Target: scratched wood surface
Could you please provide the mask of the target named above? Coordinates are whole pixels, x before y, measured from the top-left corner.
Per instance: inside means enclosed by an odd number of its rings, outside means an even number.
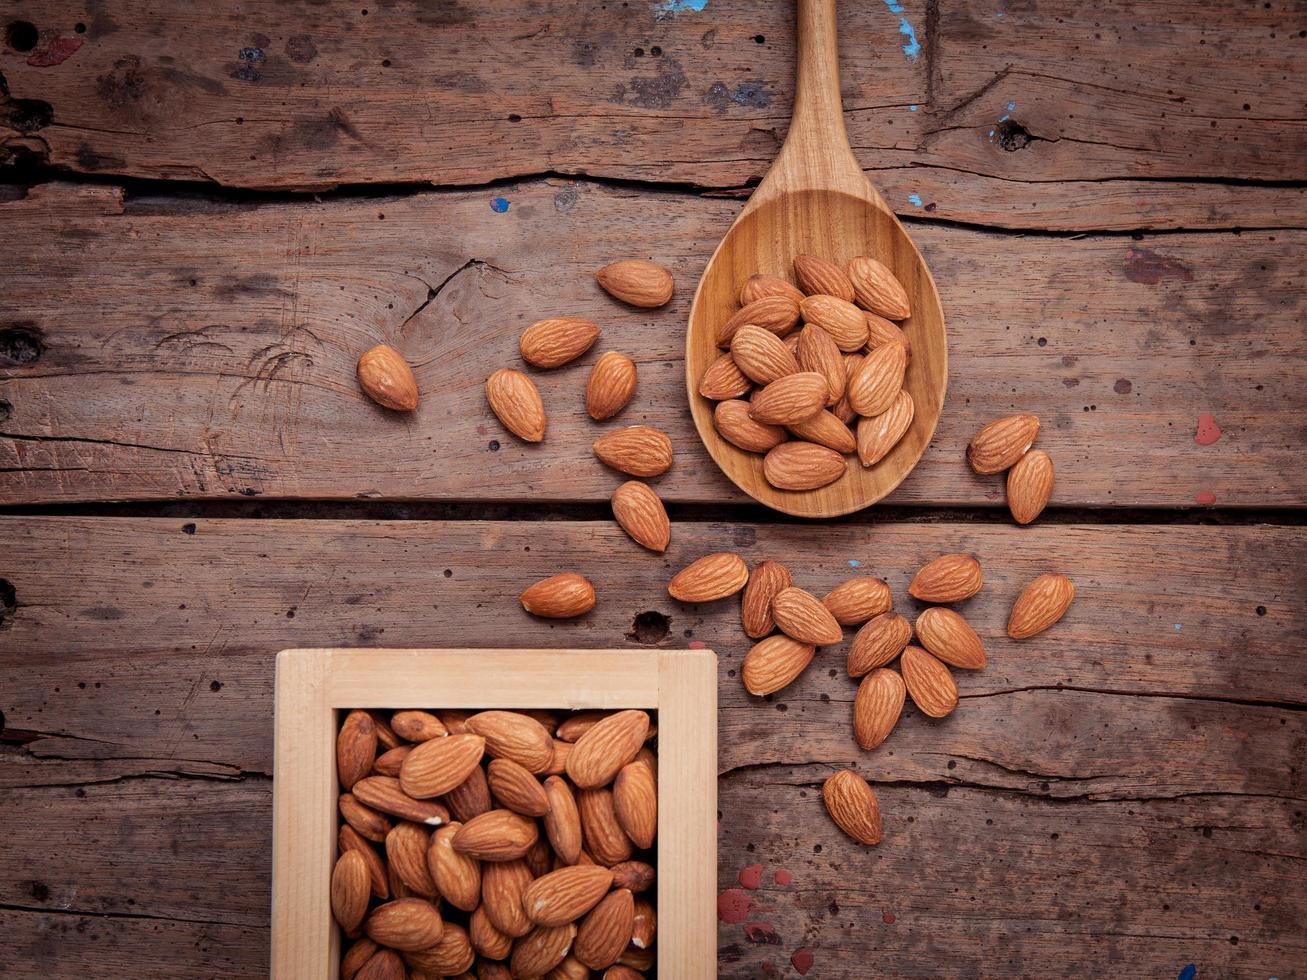
[[[533,181],[496,190],[511,206],[495,214],[485,190],[329,202],[251,203],[127,196],[116,188],[42,184],[0,207],[0,237],[11,240],[0,324],[0,499],[18,502],[241,497],[605,501],[619,481],[593,458],[589,444],[605,429],[583,414],[587,367],[605,349],[623,350],[638,362],[641,386],[631,407],[613,423],[648,422],[671,433],[677,461],[658,489],[670,501],[746,500],[707,457],[687,414],[682,354],[689,298],[708,255],[739,209],[738,202],[555,181]],[[1301,445],[1307,398],[1307,268],[1300,260],[1307,231],[1177,234],[1147,239],[1010,237],[976,229],[918,225],[912,229],[940,287],[950,338],[950,381],[944,415],[923,460],[889,501],[908,504],[1000,505],[1001,480],[974,476],[962,461],[966,441],[987,421],[1015,410],[1037,412],[1059,472],[1055,506],[1190,506],[1201,499],[1235,507],[1301,505],[1307,476]],[[484,402],[483,379],[500,365],[521,365],[516,337],[528,323],[561,312],[593,317],[606,332],[578,365],[537,374],[551,422],[544,444],[525,445],[503,431]],[[622,307],[599,291],[592,272],[614,255],[635,253],[668,262],[681,285],[670,307],[654,313]],[[414,363],[424,401],[413,416],[393,415],[365,400],[354,377],[357,354],[384,338]],[[1214,445],[1195,441],[1200,415],[1211,413],[1223,433]]]
[[[1119,963],[1122,975],[1164,975],[1197,958],[1221,975],[1292,975],[1307,959],[1303,891],[1292,886],[1307,856],[1304,819],[1307,671],[1299,652],[1306,637],[1301,527],[1034,526],[1016,549],[1006,527],[929,522],[831,528],[817,539],[805,527],[678,523],[667,557],[644,554],[609,523],[283,521],[62,518],[0,520],[0,549],[15,608],[5,618],[0,689],[6,732],[0,808],[11,844],[0,855],[0,903],[13,918],[6,947],[48,977],[77,973],[99,949],[137,935],[142,917],[161,926],[145,945],[163,976],[180,968],[255,976],[265,968],[271,754],[272,650],[309,641],[345,645],[482,644],[490,622],[498,644],[603,647],[704,643],[720,652],[721,889],[727,893],[755,862],[766,866],[746,922],[721,923],[722,976],[754,976],[810,948],[826,976],[852,976],[873,952],[880,972],[957,976],[949,949],[967,948],[976,976],[1023,975],[1064,946],[1055,974],[1081,975],[1093,961]],[[882,749],[860,753],[849,736],[853,685],[843,673],[844,647],[827,649],[794,687],[765,700],[746,695],[736,674],[745,648],[735,601],[688,607],[668,598],[664,581],[687,560],[727,546],[751,560],[784,556],[799,582],[820,593],[855,572],[885,576],[906,616],[921,608],[904,591],[918,563],[948,548],[974,551],[986,569],[986,588],[963,608],[989,644],[991,666],[959,677],[963,705],[944,723],[931,722],[911,708]],[[888,840],[870,853],[847,844],[821,813],[817,786],[833,766],[852,763],[881,786]],[[1028,577],[1054,567],[1074,575],[1080,595],[1064,623],[1030,642],[1007,641],[1001,630],[1011,598]],[[594,578],[601,598],[594,613],[575,623],[553,624],[526,616],[512,598],[523,584],[566,564]],[[125,875],[130,862],[144,863],[149,875]],[[777,868],[793,874],[791,886],[775,884]]]

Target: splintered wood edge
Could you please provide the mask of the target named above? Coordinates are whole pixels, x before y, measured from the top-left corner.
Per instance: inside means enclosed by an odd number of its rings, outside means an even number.
[[[340,940],[330,914],[330,875],[335,857],[337,784],[334,755],[338,713],[349,708],[449,707],[606,709],[637,707],[658,710],[660,767],[658,837],[659,969],[662,975],[695,979],[716,977],[716,844],[717,689],[716,654],[708,650],[634,651],[623,650],[387,649],[326,649],[283,650],[276,658],[271,976],[279,978],[339,975]]]

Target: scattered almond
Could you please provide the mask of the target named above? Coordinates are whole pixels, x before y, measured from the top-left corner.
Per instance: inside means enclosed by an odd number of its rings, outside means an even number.
[[[1010,512],[1019,525],[1031,524],[1042,512],[1049,500],[1054,487],[1054,469],[1051,459],[1047,453],[1041,450],[1030,450],[1023,455],[1009,471],[1007,477],[1007,499]]]
[[[621,412],[633,396],[637,386],[637,371],[635,363],[626,355],[613,351],[607,351],[597,360],[591,370],[586,389],[586,410],[591,417],[598,421],[609,419]]]
[[[860,625],[892,608],[893,600],[889,586],[882,580],[867,575],[847,580],[834,588],[822,600],[824,606],[828,609],[839,624],[846,626]]]
[[[979,669],[986,665],[986,657],[982,640],[961,615],[948,608],[936,606],[926,609],[919,616],[915,624],[915,632],[921,645],[939,660],[951,666],[966,669]]]
[[[906,686],[898,673],[889,669],[879,668],[867,674],[862,680],[855,697],[853,712],[855,738],[861,749],[870,750],[884,742],[896,724],[905,702]]]
[[[776,628],[772,612],[772,603],[776,595],[792,585],[792,579],[788,570],[780,563],[768,560],[761,563],[754,568],[743,591],[741,606],[742,627],[747,636],[758,639],[768,635]]]
[[[809,592],[791,586],[777,594],[772,603],[772,612],[776,623],[783,633],[801,643],[816,645],[826,645],[839,642],[842,638],[842,631],[839,624],[826,606]]]
[[[405,412],[414,410],[418,402],[418,391],[416,379],[410,366],[395,349],[385,344],[378,344],[361,355],[357,364],[357,376],[362,388],[369,398],[386,408]]]
[[[877,800],[874,792],[866,781],[851,770],[842,770],[827,779],[823,785],[822,794],[827,811],[835,823],[852,839],[865,845],[875,845],[880,841],[882,832],[881,817]]]
[[[583,576],[573,573],[563,573],[539,581],[528,587],[520,596],[520,602],[526,611],[537,616],[557,619],[581,616],[593,609],[596,599],[593,585]]]
[[[753,646],[746,655],[742,665],[741,675],[746,690],[755,695],[766,695],[782,689],[799,676],[812,660],[816,649],[812,644],[802,643],[782,634],[768,637]]]
[[[527,328],[521,335],[519,345],[522,358],[534,366],[547,369],[558,367],[571,361],[583,354],[593,345],[600,335],[600,328],[590,320],[578,317],[553,317],[538,321]]]
[[[654,491],[646,484],[636,481],[627,481],[614,491],[611,502],[615,519],[625,532],[636,542],[649,550],[660,553],[666,550],[670,539],[670,523],[662,502]]]
[[[672,597],[683,602],[694,603],[708,602],[731,596],[743,589],[748,579],[748,569],[742,558],[732,553],[717,553],[702,557],[681,570],[669,583],[668,590]]]
[[[629,259],[612,263],[603,267],[596,272],[596,278],[600,286],[613,297],[634,306],[644,308],[655,308],[665,305],[672,297],[674,290],[674,280],[670,272],[664,267],[651,261],[640,259]]]
[[[673,450],[670,438],[661,430],[648,426],[634,425],[612,431],[594,442],[593,451],[600,461],[611,467],[629,475],[648,478],[660,475],[671,467],[673,459]]]
[[[1032,446],[1038,434],[1040,423],[1036,416],[1028,414],[1017,414],[1000,419],[986,425],[973,437],[966,451],[967,461],[977,474],[993,474],[1007,469],[1016,463]]]
[[[1013,606],[1007,625],[1007,634],[1014,639],[1024,639],[1042,632],[1060,620],[1070,606],[1075,594],[1074,583],[1067,576],[1059,574],[1045,574],[1037,577],[1025,586]]]
[[[912,626],[906,619],[894,612],[886,612],[872,618],[856,634],[850,648],[847,661],[847,671],[851,677],[858,678],[889,663],[901,654],[912,638]]]
[[[540,393],[533,380],[521,372],[512,369],[502,368],[491,374],[485,383],[486,398],[493,412],[502,424],[512,433],[527,442],[539,442],[543,440],[546,429],[546,418]]]
[[[973,596],[981,590],[983,583],[981,564],[973,557],[965,554],[948,554],[930,561],[919,570],[910,583],[908,590],[912,596],[925,602],[945,604],[964,600]]]
[[[958,696],[956,684],[947,666],[921,648],[909,645],[901,653],[900,670],[908,691],[914,702],[922,712],[931,717],[942,718],[951,713],[957,706]]]

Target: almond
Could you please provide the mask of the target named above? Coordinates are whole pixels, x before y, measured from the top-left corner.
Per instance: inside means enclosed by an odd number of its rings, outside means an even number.
[[[764,637],[773,632],[775,625],[771,605],[775,596],[792,585],[792,578],[788,570],[778,562],[768,560],[761,563],[753,569],[743,593],[741,605],[741,616],[744,633],[755,640]]]
[[[397,711],[390,719],[391,728],[401,737],[411,742],[424,742],[434,738],[447,736],[448,732],[437,716],[428,712],[416,710]]]
[[[378,344],[361,355],[357,363],[357,376],[363,390],[372,400],[386,408],[406,412],[414,410],[418,403],[418,391],[416,379],[410,366],[395,349],[385,344]]]
[[[539,817],[548,812],[549,804],[545,792],[538,779],[521,765],[510,759],[492,759],[487,768],[488,784],[494,796],[502,806],[524,816]]]
[[[629,402],[637,387],[637,371],[635,363],[626,355],[610,350],[599,357],[591,370],[586,389],[586,410],[593,419],[600,421],[611,418],[619,413]]]
[[[634,901],[631,891],[624,889],[617,889],[605,897],[585,918],[578,926],[573,954],[577,960],[594,969],[604,969],[614,964],[632,938],[634,926]]]
[[[338,808],[345,822],[362,836],[374,842],[382,842],[391,828],[391,822],[381,813],[363,804],[352,793],[344,793],[339,797]]]
[[[444,801],[457,820],[464,822],[491,809],[490,793],[484,770],[478,766],[471,772],[466,780],[453,790],[445,794]]]
[[[882,580],[868,576],[851,578],[837,586],[824,597],[822,602],[839,624],[846,626],[860,625],[892,608],[893,602],[889,586]]]
[[[792,297],[781,295],[769,295],[744,306],[728,319],[718,330],[717,345],[723,348],[729,347],[737,331],[745,324],[752,324],[779,336],[785,335],[797,325],[800,314],[799,304]]]
[[[437,909],[432,903],[422,898],[415,897],[398,899],[382,905],[373,910],[366,920],[364,927],[369,938],[381,945],[403,951],[427,949],[438,942],[443,931],[443,922]]]
[[[713,601],[736,594],[744,587],[748,579],[748,569],[742,558],[732,553],[716,553],[702,557],[684,568],[674,576],[668,586],[669,595],[683,602],[698,603]]]
[[[377,733],[375,724],[368,712],[355,710],[349,713],[341,724],[336,743],[336,762],[338,778],[342,789],[349,790],[361,779],[367,776],[373,767],[377,748]]]
[[[903,385],[906,362],[906,350],[903,345],[892,343],[881,346],[866,354],[856,373],[849,383],[848,396],[850,404],[857,413],[864,416],[877,416],[889,410]]]
[[[640,425],[616,429],[593,442],[593,451],[600,461],[621,472],[640,477],[652,477],[660,475],[671,467],[673,459],[673,450],[670,438],[658,428]]]
[[[434,826],[448,822],[449,816],[445,807],[429,799],[418,800],[404,792],[399,779],[381,776],[369,776],[357,782],[353,788],[354,795],[367,806],[403,819]],[[441,744],[445,741],[422,743],[428,745]]]
[[[783,341],[792,354],[798,357],[798,349],[799,337],[798,332],[791,332],[784,337]]]
[[[1047,453],[1041,450],[1031,450],[1024,454],[1010,470],[1007,476],[1007,499],[1010,512],[1018,524],[1024,525],[1032,523],[1047,505],[1054,487],[1054,471],[1051,459]]]
[[[342,959],[340,970],[341,980],[353,980],[368,960],[377,953],[380,948],[376,943],[366,937],[361,937],[351,946]]]
[[[906,389],[900,389],[888,408],[878,416],[860,418],[857,427],[857,449],[860,461],[866,467],[873,466],[886,456],[899,442],[908,430],[914,417],[915,407],[912,397]]]
[[[749,650],[743,662],[741,674],[746,690],[755,695],[766,695],[782,689],[798,677],[812,660],[816,649],[813,645],[796,641],[785,635],[775,635],[762,640]]]
[[[444,709],[437,712],[438,716],[447,730],[452,734],[461,734],[466,732],[466,719],[476,712],[463,709]]]
[[[652,551],[661,553],[666,550],[670,539],[670,524],[665,508],[656,493],[647,485],[638,481],[628,481],[617,488],[612,495],[611,504],[614,516],[620,526],[635,542]]]
[[[731,354],[727,352],[718,357],[705,371],[700,380],[698,391],[703,397],[713,400],[721,400],[737,398],[750,391],[752,384],[739,368]]]
[[[479,905],[482,885],[480,864],[477,860],[455,850],[451,843],[463,824],[456,822],[437,829],[432,835],[426,855],[428,871],[438,893],[452,905],[465,911],[471,911]]]
[[[533,773],[543,773],[551,763],[553,754],[553,741],[549,733],[536,719],[520,712],[492,710],[472,715],[466,722],[470,730],[486,739],[486,751],[494,758],[511,758]]]
[[[816,326],[828,333],[841,351],[852,352],[860,350],[867,343],[868,329],[864,313],[851,303],[832,295],[810,295],[799,305],[804,322]]]
[[[886,739],[894,727],[901,713],[906,698],[906,687],[899,674],[891,669],[879,668],[866,675],[860,684],[855,698],[853,712],[855,739],[862,750],[873,750]]]
[[[840,454],[849,454],[854,452],[856,448],[855,437],[846,424],[829,411],[821,411],[807,420],[789,425],[788,429],[797,439],[810,442],[832,450]]]
[[[653,905],[647,900],[640,898],[635,898],[633,928],[631,941],[632,945],[641,950],[648,950],[652,948],[656,929],[656,915]]]
[[[630,859],[632,850],[631,844],[617,820],[612,792],[607,788],[580,789],[577,801],[585,845],[596,863],[609,867]]]
[[[546,771],[547,775],[560,775],[566,771],[566,759],[572,747],[571,743],[561,741],[555,738],[554,743],[554,751],[550,765]]]
[[[831,335],[821,328],[813,325],[807,325],[797,334],[797,362],[800,370],[821,374],[827,382],[826,405],[834,405],[843,397],[847,382],[847,375],[842,353]]]
[[[796,491],[817,489],[834,482],[846,473],[845,459],[837,451],[809,442],[791,441],[782,444],[769,451],[764,459],[764,476],[770,484],[778,489]]]
[[[595,906],[609,890],[613,876],[609,869],[596,865],[575,865],[558,869],[535,880],[526,890],[523,897],[523,906],[528,918],[538,925],[556,926],[575,921]]]
[[[541,977],[560,963],[567,955],[573,944],[577,930],[574,924],[568,923],[557,927],[538,926],[514,943],[510,963],[511,975],[516,978],[530,978]]]
[[[639,971],[651,969],[653,965],[653,954],[640,951],[633,951],[642,954],[638,959],[634,957],[632,949],[628,948],[619,959],[627,959],[631,962],[638,962],[641,966],[614,965],[604,972],[602,980],[642,980],[644,974]]]
[[[875,793],[864,779],[851,770],[842,770],[829,777],[823,785],[822,793],[825,806],[833,821],[852,839],[862,844],[873,845],[880,841],[882,830],[881,817]]]
[[[545,838],[538,836],[536,842],[523,858],[533,877],[537,878],[554,869],[554,855],[551,847]]]
[[[596,598],[593,586],[584,576],[573,573],[563,573],[539,581],[528,587],[520,596],[520,602],[526,611],[537,616],[556,619],[571,618],[584,615],[594,608]]]
[[[900,654],[912,639],[912,626],[906,619],[894,612],[886,612],[872,618],[856,634],[850,648],[847,661],[847,671],[851,677],[858,678],[877,668],[887,664]]]
[[[522,857],[536,843],[538,832],[534,821],[508,809],[494,809],[472,819],[462,826],[451,840],[455,851],[479,860],[491,862],[511,861]]]
[[[912,596],[925,602],[936,603],[950,603],[964,600],[977,594],[984,583],[980,564],[974,557],[964,554],[948,554],[930,561],[919,570],[907,589]]]
[[[909,645],[903,650],[900,662],[900,670],[908,691],[917,707],[928,716],[939,718],[945,717],[956,708],[958,701],[956,684],[947,667],[941,662],[921,648]]]
[[[513,938],[525,935],[534,928],[523,907],[523,896],[533,879],[525,863],[520,860],[488,863],[482,866],[482,906],[491,924],[500,932]]]
[[[854,289],[846,274],[838,265],[825,259],[809,254],[798,254],[792,262],[796,280],[801,290],[808,295],[823,294],[834,296],[848,302],[852,302],[854,298]]]
[[[574,711],[558,725],[554,737],[569,742],[575,742],[611,712],[600,710]]]
[[[493,412],[506,429],[525,441],[535,443],[543,440],[546,429],[546,418],[540,393],[533,380],[521,372],[511,369],[501,368],[490,375],[485,384],[486,397]]]
[[[544,788],[550,807],[544,817],[543,822],[547,837],[557,856],[566,864],[576,864],[581,850],[582,834],[577,806],[571,788],[565,779],[555,775],[545,779]]]
[[[355,980],[404,980],[407,976],[404,962],[394,950],[379,948],[362,966],[355,975]]]
[[[982,640],[960,614],[943,607],[932,607],[923,611],[916,620],[915,631],[921,645],[938,659],[951,666],[966,669],[979,669],[986,665],[986,657]]]
[[[627,888],[636,893],[644,892],[652,886],[655,879],[655,872],[651,865],[637,860],[631,860],[613,866],[613,885],[617,888]]]
[[[527,328],[520,337],[520,354],[528,363],[539,368],[556,368],[584,354],[600,336],[600,328],[590,320],[578,317],[553,317],[538,321]]]
[[[485,750],[485,739],[475,734],[462,734],[420,743],[405,758],[401,765],[399,783],[404,792],[415,799],[428,799],[446,794],[463,783],[480,762]]]
[[[788,636],[803,644],[826,645],[838,642],[842,639],[842,631],[838,622],[822,602],[806,591],[795,587],[791,587],[781,591],[773,600],[772,610],[777,626]]]
[[[726,440],[741,449],[751,452],[764,453],[786,440],[786,434],[783,428],[754,421],[750,416],[750,403],[740,400],[720,401],[714,411],[714,424],[719,434]]]
[[[647,849],[653,846],[657,823],[657,787],[653,768],[641,762],[634,761],[624,766],[618,773],[613,786],[614,805],[619,825],[637,847]]]
[[[643,745],[649,724],[648,715],[642,710],[630,709],[616,712],[603,718],[579,738],[567,758],[567,774],[578,788],[583,789],[605,786],[613,780],[620,769],[633,759]]]
[[[813,372],[800,372],[783,377],[756,392],[751,401],[749,415],[756,422],[778,425],[789,425],[809,418],[821,411],[826,403],[827,387],[824,376]]]
[[[1037,436],[1040,425],[1037,415],[1019,414],[1002,418],[988,424],[975,435],[968,446],[966,453],[967,461],[975,472],[982,475],[1000,472],[1014,465],[1033,444]]]
[[[348,826],[341,826],[338,832],[337,843],[338,851],[343,854],[352,850],[361,854],[367,866],[372,894],[378,898],[384,899],[389,897],[389,887],[385,864],[381,860],[376,851],[364,838]]]
[[[471,968],[476,957],[467,931],[457,924],[445,923],[440,939],[431,948],[405,953],[405,960],[415,970],[409,974],[410,978],[419,977],[417,970],[430,977],[440,977],[460,975]]]
[[[430,832],[421,825],[405,821],[396,825],[386,837],[385,846],[389,868],[399,879],[409,891],[416,895],[434,900],[438,894],[427,864],[427,853],[430,842]]]
[[[1023,639],[1037,634],[1050,627],[1062,618],[1074,598],[1075,590],[1074,584],[1067,576],[1059,574],[1045,574],[1037,577],[1025,586],[1013,606],[1007,625],[1007,634],[1014,639]]]
[[[371,774],[398,777],[402,763],[414,746],[410,744],[406,744],[387,751],[378,756],[374,763]]]
[[[337,922],[346,933],[353,933],[362,922],[368,907],[370,896],[370,883],[368,867],[363,855],[354,849],[343,853],[337,861],[331,877],[330,894],[332,913]]]
[[[865,312],[864,317],[866,321],[868,330],[867,351],[888,343],[897,342],[903,343],[910,360],[911,352],[911,343],[903,329],[893,322],[873,313]]]
[[[644,308],[656,308],[664,305],[671,299],[674,289],[674,281],[670,272],[664,267],[651,261],[640,259],[629,259],[612,263],[603,267],[596,272],[596,278],[600,286],[613,297],[634,306]]]
[[[775,276],[756,273],[743,283],[739,291],[738,300],[740,306],[746,306],[760,299],[771,296],[782,296],[791,299],[797,304],[803,299],[804,294],[788,281]]]
[[[871,312],[892,320],[902,320],[910,316],[910,306],[907,292],[889,268],[877,260],[867,256],[859,256],[850,261],[845,270],[852,285],[858,305]]]
[[[376,732],[378,745],[382,750],[389,750],[399,746],[403,743],[391,728],[385,715],[381,711],[371,710],[366,713],[371,717]]]
[[[735,333],[730,345],[730,352],[736,364],[743,373],[754,382],[765,385],[785,376],[798,373],[799,365],[794,355],[785,344],[772,333],[751,324],[745,324]]]
[[[848,385],[860,367],[865,357],[861,354],[847,354],[842,357],[845,373],[845,386],[843,395],[832,409],[832,413],[846,424],[852,423],[854,419],[858,417],[848,400]]]
[[[498,929],[491,921],[484,905],[478,904],[469,918],[468,928],[469,940],[477,953],[491,960],[505,959],[510,955],[512,946],[512,937]],[[507,865],[498,865],[494,867],[502,868]]]

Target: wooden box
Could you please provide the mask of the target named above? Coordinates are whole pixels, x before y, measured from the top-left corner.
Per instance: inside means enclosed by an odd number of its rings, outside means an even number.
[[[690,980],[716,976],[716,655],[706,650],[651,651],[454,649],[302,649],[282,651],[277,657],[276,678],[273,869],[271,974],[281,980],[338,977],[340,935],[330,913],[329,883],[336,852],[338,782],[335,763],[335,738],[341,711],[353,708],[641,708],[657,710],[659,767],[657,859],[658,969],[660,977]]]

